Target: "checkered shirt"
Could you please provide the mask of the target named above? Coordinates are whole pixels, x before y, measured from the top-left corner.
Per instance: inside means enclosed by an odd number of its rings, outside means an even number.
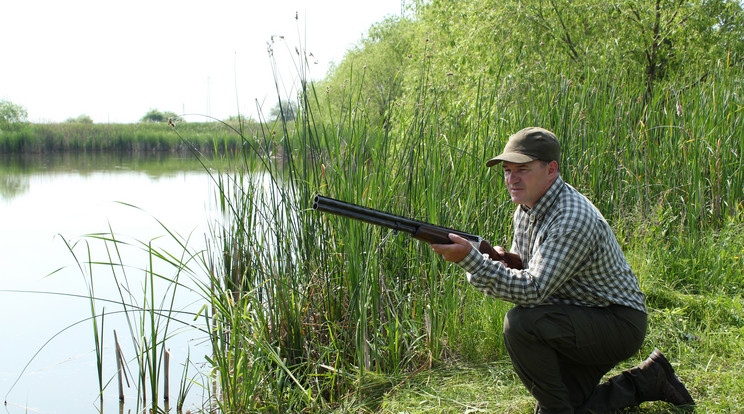
[[[559,176],[555,182],[531,209],[520,204],[514,214],[514,238],[510,252],[519,254],[523,262],[523,270],[510,269],[473,248],[466,258],[457,263],[468,273],[468,280],[472,285],[486,294],[518,305],[531,307],[543,304],[569,304],[594,307],[601,307],[617,304],[646,312],[645,295],[641,292],[637,278],[628,264],[610,227],[598,209],[587,199]]]

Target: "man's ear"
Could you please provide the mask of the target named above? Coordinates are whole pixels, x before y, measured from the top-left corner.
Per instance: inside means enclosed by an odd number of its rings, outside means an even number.
[[[553,160],[549,162],[548,167],[549,171],[549,175],[552,176],[556,175],[557,176],[559,169],[559,165],[557,161]]]

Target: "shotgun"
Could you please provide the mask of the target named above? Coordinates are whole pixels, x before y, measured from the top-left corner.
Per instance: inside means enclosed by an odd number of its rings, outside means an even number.
[[[466,239],[482,253],[488,254],[491,259],[504,262],[509,268],[522,269],[522,260],[517,254],[507,252],[503,255],[499,254],[486,240],[479,236],[461,231],[407,218],[345,202],[316,194],[313,205],[314,210],[341,216],[398,231],[406,232],[413,238],[431,244],[451,244],[448,234],[453,233]]]

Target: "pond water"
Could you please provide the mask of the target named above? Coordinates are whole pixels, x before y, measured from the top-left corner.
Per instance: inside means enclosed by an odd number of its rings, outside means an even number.
[[[89,260],[112,261],[103,241],[84,237],[89,234],[112,232],[125,241],[151,243],[158,248],[179,256],[183,251],[165,229],[189,239],[189,250],[198,251],[204,248],[210,225],[219,215],[215,203],[216,187],[204,168],[191,158],[66,155],[67,156],[0,158],[0,317],[3,343],[0,347],[0,390],[8,413],[120,412],[114,349],[114,329],[134,375],[138,366],[131,361],[135,354],[129,328],[116,303],[96,302],[96,313],[108,312],[102,328],[103,344],[103,381],[107,384],[102,411],[98,397],[98,379],[93,324],[85,319],[91,316],[91,301],[71,295],[87,296],[91,279],[97,298],[119,299],[118,286],[127,286],[134,302],[145,302],[146,269],[161,265],[150,265],[149,256],[137,248],[122,249],[120,258],[128,267],[125,283],[121,273],[117,278],[104,266],[95,267],[91,277],[85,264],[81,270],[77,265]],[[171,406],[175,405],[180,380],[187,355],[191,355],[190,373],[196,372],[208,351],[203,335],[173,323],[169,333],[179,332],[165,344],[171,353]],[[173,308],[196,311],[203,305],[194,276],[179,280],[186,286],[179,290]],[[204,389],[192,385],[185,407],[200,406],[206,398]],[[137,390],[133,383],[125,391],[125,412],[135,412]],[[156,296],[170,298],[162,284],[155,287]],[[164,267],[156,271],[171,275],[174,270]]]

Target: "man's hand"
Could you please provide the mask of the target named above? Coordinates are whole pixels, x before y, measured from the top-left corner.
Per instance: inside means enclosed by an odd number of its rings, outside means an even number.
[[[445,260],[456,263],[464,259],[468,254],[472,248],[472,245],[465,239],[455,234],[450,233],[448,237],[454,244],[431,244],[433,251],[441,255]]]

